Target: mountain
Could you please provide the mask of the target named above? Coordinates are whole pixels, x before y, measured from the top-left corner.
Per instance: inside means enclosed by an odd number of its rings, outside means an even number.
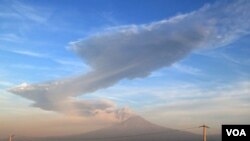
[[[187,132],[172,129],[153,124],[139,116],[134,116],[122,122],[107,128],[105,128],[90,132],[82,134],[68,136],[58,137],[57,137],[35,138],[31,139],[26,138],[25,141],[202,141],[202,135],[199,135]],[[208,136],[208,141],[218,141],[220,140],[217,136],[210,138]],[[14,141],[24,141],[24,139],[17,139]]]

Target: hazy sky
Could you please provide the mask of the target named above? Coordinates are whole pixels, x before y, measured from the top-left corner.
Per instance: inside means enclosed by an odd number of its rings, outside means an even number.
[[[0,0],[0,123],[0,136],[6,136],[11,133],[24,136],[38,136],[70,134],[81,133],[107,126],[125,119],[132,115],[137,114],[153,122],[170,128],[181,129],[198,126],[204,123],[211,127],[209,134],[220,133],[220,124],[250,124],[250,118],[250,23],[250,4],[249,0],[229,1],[215,1],[197,0],[187,1],[181,0],[91,0],[43,0],[39,1],[23,0]],[[195,129],[190,132],[200,132],[200,129]]]

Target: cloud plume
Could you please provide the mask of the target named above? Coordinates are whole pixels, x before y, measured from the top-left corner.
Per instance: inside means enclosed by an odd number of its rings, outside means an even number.
[[[141,25],[130,25],[111,28],[105,31],[75,42],[70,42],[70,48],[78,55],[82,58],[85,63],[91,67],[91,71],[87,73],[77,77],[30,85],[24,85],[11,89],[11,92],[22,96],[35,102],[33,106],[41,108],[45,110],[49,110],[66,113],[69,111],[74,110],[84,115],[95,115],[95,111],[109,111],[112,106],[109,102],[100,101],[76,100],[74,97],[96,91],[100,89],[106,88],[115,84],[122,79],[132,79],[146,77],[152,72],[163,67],[171,66],[173,64],[184,58],[192,52],[199,49],[206,48],[221,47],[226,45],[249,33],[250,25],[250,11],[249,13],[250,2],[246,0],[232,1],[228,3],[216,3],[212,5],[207,5],[196,11],[189,13],[176,16],[169,19]],[[121,110],[120,115],[127,113]],[[115,113],[116,109],[111,111]]]

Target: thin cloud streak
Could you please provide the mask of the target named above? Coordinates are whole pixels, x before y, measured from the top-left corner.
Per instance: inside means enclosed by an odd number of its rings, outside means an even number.
[[[0,36],[0,40],[4,41],[13,42],[19,42],[23,40],[22,37],[18,36],[14,34],[8,33],[10,34],[1,34]]]
[[[178,71],[188,74],[195,75],[202,75],[202,70],[201,70],[197,68],[185,65],[178,63],[177,63],[172,66],[172,67]]]
[[[31,51],[19,50],[11,50],[11,52],[16,53],[21,55],[25,55],[33,57],[45,58],[49,57],[45,54],[39,53]]]

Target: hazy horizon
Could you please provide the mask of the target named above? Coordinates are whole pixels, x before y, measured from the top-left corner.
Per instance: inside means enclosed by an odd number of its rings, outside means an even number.
[[[208,135],[221,134],[221,124],[250,124],[250,118],[250,24],[250,1],[246,0],[231,1],[199,0],[184,1],[178,0],[129,0],[125,1],[109,0],[56,0],[52,1],[42,0],[38,1],[26,0],[0,0],[0,7],[0,103],[0,138],[13,134],[20,136],[60,136],[84,133],[111,126],[123,121],[134,115],[138,115],[155,124],[172,129],[187,129],[205,124],[211,127],[208,131]],[[201,129],[186,130],[193,133],[202,134]]]

